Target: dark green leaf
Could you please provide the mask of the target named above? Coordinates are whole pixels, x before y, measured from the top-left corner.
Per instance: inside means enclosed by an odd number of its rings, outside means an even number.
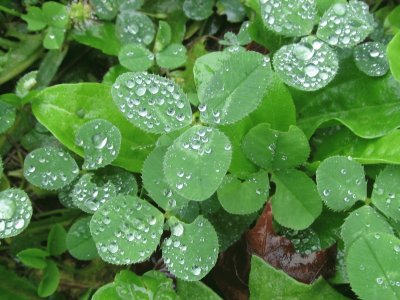
[[[60,255],[66,251],[67,250],[66,241],[67,232],[65,231],[64,227],[59,224],[55,224],[51,229],[47,240],[47,250],[50,254],[51,255],[56,256]]]

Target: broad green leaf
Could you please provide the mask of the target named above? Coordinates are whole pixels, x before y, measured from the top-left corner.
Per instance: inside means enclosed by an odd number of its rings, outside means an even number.
[[[77,221],[72,225],[68,231],[66,238],[66,245],[69,253],[75,258],[79,260],[91,260],[98,257],[97,249],[90,232],[90,224],[91,216],[83,218]]]
[[[269,194],[269,178],[267,172],[263,171],[252,175],[244,181],[242,181],[232,175],[226,175],[217,191],[219,201],[224,209],[231,214],[249,214],[257,211],[264,205],[268,198]]]
[[[252,112],[258,107],[267,91],[265,87],[272,73],[268,57],[264,57],[260,54],[255,52],[236,52],[231,54],[229,58],[222,62],[221,66],[215,73],[208,82],[203,94],[198,95],[201,105],[199,106],[201,121],[211,124],[228,124],[237,122]],[[248,97],[249,93],[253,96]]]
[[[101,118],[109,121],[115,125],[120,130],[122,138],[121,143],[121,149],[119,155],[113,164],[128,170],[137,172],[141,170],[142,163],[152,148],[156,139],[153,135],[147,134],[131,125],[119,112],[112,100],[109,86],[96,83],[82,83],[78,84],[69,84],[53,86],[42,91],[35,100],[32,107],[35,117],[59,140],[68,148],[83,157],[83,150],[75,144],[75,134],[82,125],[89,121]]]
[[[182,299],[201,300],[222,300],[213,290],[203,283],[204,282],[198,281],[190,282],[178,279],[177,282],[177,293]]]
[[[44,3],[42,7],[42,11],[47,23],[50,27],[61,28],[61,29],[66,27],[69,21],[68,9],[67,6],[63,5],[63,4],[52,1],[48,1]]]
[[[286,45],[279,49],[279,51],[275,53],[273,60],[273,65],[277,73],[284,82],[288,85],[304,91],[314,91],[324,87],[334,79],[339,67],[339,62],[336,53],[325,43],[312,36],[301,39],[300,43]]]
[[[32,208],[31,203],[26,193],[22,190],[13,188],[14,189],[8,189],[0,192],[0,238],[5,238],[15,236],[22,232],[28,225],[30,221],[32,214]]]
[[[175,69],[185,64],[187,57],[187,52],[186,47],[180,44],[174,44],[171,44],[161,51],[156,54],[156,60],[158,65],[163,68]]]
[[[51,50],[56,49],[60,49],[64,41],[65,35],[66,30],[61,28],[51,27],[49,27],[44,38],[43,43],[44,47]]]
[[[267,170],[284,169],[298,166],[306,161],[310,152],[308,141],[303,132],[298,128],[294,126],[290,126],[288,132],[284,132],[273,130],[269,124],[261,123],[250,130],[244,138],[242,144],[242,148],[246,156],[257,165]]]
[[[172,36],[172,32],[171,27],[167,22],[160,20],[159,22],[157,34],[155,39],[154,50],[156,52],[162,51],[165,47],[171,43]]]
[[[376,77],[385,75],[389,69],[389,66],[386,55],[386,45],[378,42],[369,42],[359,45],[354,48],[354,55],[355,63],[359,70],[370,76]]]
[[[202,216],[198,216],[191,224],[186,224],[174,218],[169,218],[169,223],[171,230],[171,236],[165,239],[162,246],[162,254],[169,271],[178,278],[187,281],[195,281],[199,280],[209,273],[215,264],[218,256],[218,237],[211,223]]]
[[[369,233],[382,233],[393,234],[393,230],[387,221],[374,209],[369,206],[364,206],[352,212],[346,219],[342,227],[341,234],[344,242],[347,249],[359,238],[361,238]]]
[[[316,0],[317,7],[318,11],[318,15],[321,16],[333,5],[337,3],[347,3],[347,0]]]
[[[398,285],[400,284],[400,240],[393,235],[381,233],[372,233],[367,235],[363,235],[357,240],[353,244],[350,248],[347,255],[346,260],[348,276],[350,280],[350,286],[361,299],[383,299],[392,300],[400,298],[400,293]]]
[[[387,55],[389,62],[391,73],[392,73],[394,78],[398,81],[400,81],[400,62],[398,58],[400,54],[400,32],[394,36],[394,37],[388,45],[387,48]]]
[[[145,261],[156,249],[159,243],[164,223],[164,215],[149,203],[134,196],[118,196],[107,202],[93,215],[90,224],[90,229],[100,257],[107,262],[119,265],[130,264]]]
[[[121,134],[118,128],[109,121],[101,119],[95,119],[86,123],[79,128],[76,135],[76,145],[84,149],[84,162],[82,166],[83,169],[90,170],[101,168],[113,162],[118,155],[121,147]]]
[[[188,99],[179,86],[169,79],[156,75],[144,73],[134,73],[130,72],[120,75],[114,84],[111,92],[115,103],[124,116],[134,125],[146,131],[154,133],[163,133],[177,130],[190,124],[192,120],[191,109]]]
[[[396,221],[400,221],[400,187],[398,183],[400,179],[400,166],[388,166],[381,172],[380,172],[375,181],[374,186],[371,197],[372,202],[382,213]]]
[[[377,78],[370,77],[357,70],[354,63],[346,59],[341,65],[341,71],[339,76],[326,88],[313,93],[307,92],[292,91],[292,96],[295,101],[298,115],[298,120],[297,124],[305,133],[309,138],[317,128],[326,122],[333,120],[338,121],[347,127],[360,137],[369,138],[374,138],[382,136],[392,131],[400,125],[400,111],[398,111],[398,103],[400,99],[400,83],[395,81],[393,77],[388,74],[382,77]]]
[[[170,187],[183,197],[187,199],[198,201],[202,201],[208,198],[215,192],[222,181],[229,167],[232,155],[231,144],[228,138],[218,130],[214,128],[197,125],[190,128],[180,135],[168,149],[164,159],[164,172],[166,180]]]
[[[47,297],[53,294],[57,289],[59,284],[60,278],[60,274],[57,266],[56,263],[51,260],[49,260],[48,259],[46,268],[44,270],[43,276],[39,284],[38,289],[38,295],[41,297]]]
[[[285,171],[278,171],[273,174],[272,179],[276,186],[276,191],[271,202],[275,220],[282,225],[289,228],[297,230],[302,230],[310,226],[321,213],[322,211],[322,203],[317,191],[317,188],[314,182],[305,174],[297,170],[287,170]]]
[[[222,14],[226,15],[228,21],[233,23],[240,22],[244,19],[246,15],[246,11],[244,6],[240,0],[218,0],[217,3],[217,8],[218,14],[222,15]]]
[[[47,260],[46,259],[50,254],[46,251],[36,248],[28,248],[21,251],[17,254],[18,259],[25,265],[31,268],[39,269],[43,269],[46,268],[47,264]]]
[[[16,116],[16,108],[6,102],[0,101],[0,134],[2,134],[6,132],[14,123]]]
[[[24,20],[28,23],[28,30],[35,31],[36,31],[44,29],[47,25],[45,17],[41,9],[37,7],[33,6],[28,6],[27,9],[27,14],[20,16]]]
[[[88,173],[83,175],[75,185],[70,195],[72,198],[74,206],[82,210],[87,213],[93,214],[105,203],[117,195],[116,188],[112,182],[110,181],[102,183],[98,183],[93,180],[93,174]]]
[[[388,14],[385,20],[385,26],[387,22],[389,26],[390,24],[391,30],[395,33],[397,33],[400,29],[400,6],[398,5]]]
[[[267,299],[304,300],[342,300],[347,299],[330,286],[322,277],[320,277],[310,285],[299,282],[289,276],[282,271],[276,269],[262,260],[263,259],[253,255],[251,261],[251,267],[249,283],[250,293],[250,300]]]
[[[320,21],[317,33],[317,37],[322,40],[333,46],[336,46],[342,48],[350,48],[361,42],[372,32],[375,25],[373,15],[369,13],[369,5],[362,1],[351,0],[347,3],[337,3],[333,5],[325,12]]]
[[[170,211],[180,207],[186,204],[189,200],[182,197],[168,185],[166,179],[162,176],[163,172],[163,163],[164,159],[167,149],[166,147],[157,147],[151,152],[145,161],[143,165],[142,173],[142,177],[143,185],[146,190],[151,198],[153,200],[162,208],[167,211]]]
[[[34,150],[27,155],[24,162],[24,174],[26,179],[35,186],[48,190],[57,190],[71,183],[79,173],[79,169],[75,161],[71,156],[71,155],[60,148],[52,147],[47,147]]]
[[[1,265],[0,268],[0,294],[3,299],[22,300],[37,300],[41,299],[37,296],[36,290],[36,286],[25,277],[18,276],[14,270],[12,271],[7,269]]]
[[[113,283],[109,283],[99,288],[92,297],[92,300],[121,300],[121,299],[118,294],[114,283],[112,282]]]
[[[275,0],[271,1],[265,0],[260,0],[261,13],[265,26],[278,34],[286,36],[295,37],[307,35],[312,31],[317,14],[316,0],[302,0],[298,1],[284,0]]]
[[[206,19],[213,13],[213,10],[214,0],[204,0],[200,1],[192,0],[185,0],[183,4],[183,10],[186,16],[191,19],[198,21]]]
[[[366,183],[364,170],[361,164],[349,157],[337,156],[333,156],[324,160],[319,166],[316,172],[316,179],[318,191],[322,200],[331,209],[335,211],[339,211],[348,209],[354,205],[357,200],[365,200],[367,196],[367,183]]]
[[[153,53],[149,51],[146,47],[141,44],[127,44],[123,46],[118,55],[119,60],[120,64],[131,71],[145,71],[154,65],[154,57]]]
[[[122,1],[120,0],[89,0],[93,8],[95,13],[100,19],[105,20],[110,20],[112,19],[117,15],[119,7]]]
[[[126,10],[120,12],[117,17],[116,22],[116,33],[122,44],[137,43],[141,44],[148,45],[153,41],[155,34],[155,30],[154,25],[151,19],[143,13],[130,10]]]
[[[47,251],[48,251],[50,255],[56,256],[60,255],[66,251],[67,250],[66,241],[66,237],[67,233],[62,225],[58,224],[55,224],[51,229],[48,236],[47,243]]]

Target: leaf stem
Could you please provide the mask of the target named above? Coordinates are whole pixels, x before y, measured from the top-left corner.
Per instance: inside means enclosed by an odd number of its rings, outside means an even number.
[[[2,5],[0,5],[0,11],[2,11],[10,15],[17,16],[15,17],[20,17],[21,15],[22,14],[12,9],[10,9]]]

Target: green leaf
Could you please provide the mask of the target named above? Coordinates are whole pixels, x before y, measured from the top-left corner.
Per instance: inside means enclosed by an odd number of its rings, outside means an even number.
[[[218,0],[217,3],[218,14],[222,15],[223,14],[227,15],[226,16],[228,21],[232,23],[240,22],[244,19],[246,15],[246,11],[244,6],[241,2],[240,0]]]
[[[130,195],[136,195],[138,192],[138,185],[136,179],[134,175],[128,172],[123,169],[114,167],[107,167],[100,170],[97,174],[98,175],[96,179],[100,182],[104,183],[111,182],[115,186],[117,194]]]
[[[282,271],[278,270],[266,263],[260,258],[253,255],[251,261],[251,269],[249,282],[250,294],[250,300],[263,299],[286,299],[307,300],[311,299],[316,300],[342,300],[347,299],[330,286],[322,277],[320,277],[310,285],[299,282],[289,276]]]
[[[129,71],[129,70],[124,67],[120,65],[114,65],[116,66],[112,66],[103,77],[102,83],[105,84],[112,86],[118,77],[119,76]]]
[[[337,3],[333,5],[325,12],[320,21],[317,33],[318,38],[333,46],[344,48],[350,48],[361,42],[372,32],[375,25],[373,15],[369,13],[369,5],[362,1],[353,0],[348,3]]]
[[[250,130],[244,138],[242,144],[242,148],[246,156],[257,165],[268,170],[285,169],[297,166],[305,162],[309,156],[310,148],[307,139],[302,131],[298,128],[294,126],[290,126],[288,132],[282,132],[271,129],[270,125],[265,123],[261,123]]]
[[[169,271],[178,278],[187,281],[195,281],[199,280],[209,273],[215,264],[218,256],[218,237],[211,223],[202,216],[198,216],[191,224],[186,224],[173,217],[169,219],[169,223],[171,230],[171,236],[164,240],[162,247],[162,254]]]
[[[391,72],[396,80],[400,82],[400,62],[398,58],[400,54],[400,32],[396,34],[388,45],[387,48],[387,55],[389,62]]]
[[[229,58],[221,64],[221,66],[208,82],[207,87],[203,94],[199,94],[199,100],[202,106],[201,113],[201,121],[212,124],[224,124],[235,123],[256,109],[261,102],[266,92],[265,87],[272,72],[268,57],[264,57],[260,54],[255,52],[236,52],[231,54]],[[247,97],[250,93],[252,97]]]
[[[146,190],[151,198],[153,200],[162,208],[167,211],[170,211],[183,206],[190,200],[188,200],[182,197],[169,186],[166,180],[163,176],[159,176],[163,173],[163,163],[165,155],[167,151],[167,147],[157,147],[151,152],[145,161],[143,165],[142,173],[142,177],[143,185]]]
[[[159,23],[157,34],[155,39],[154,50],[155,52],[159,52],[162,51],[165,47],[171,43],[172,35],[172,31],[171,27],[167,22],[160,20]]]
[[[153,147],[156,137],[145,133],[131,125],[119,112],[112,100],[109,86],[96,83],[82,83],[78,84],[68,84],[54,86],[46,89],[39,93],[32,106],[35,117],[59,140],[68,148],[83,157],[83,150],[75,144],[75,135],[79,128],[88,121],[100,118],[107,120],[117,126],[121,133],[122,138],[121,143],[121,149],[119,155],[113,164],[131,171],[140,171],[144,160]]]
[[[0,102],[0,134],[2,134],[6,132],[12,126],[13,126],[16,116],[16,108],[11,105],[5,102],[1,101]]]
[[[334,120],[343,124],[351,130],[358,136],[366,138],[374,138],[382,136],[392,131],[400,125],[400,111],[397,110],[400,97],[400,83],[396,82],[390,74],[377,78],[370,77],[358,71],[353,63],[347,60],[341,64],[341,71],[339,76],[326,88],[314,93],[304,92],[292,91],[292,95],[295,101],[298,115],[299,116],[297,124],[309,138],[319,126],[328,121]],[[376,125],[371,126],[372,123]]]
[[[24,82],[24,87],[26,91],[30,91],[34,88],[41,89],[46,87],[50,85],[54,79],[56,74],[58,71],[68,51],[68,47],[64,47],[61,51],[56,50],[52,50],[47,52],[41,63],[37,72],[37,77],[33,78],[33,76],[28,80]]]
[[[244,182],[232,175],[226,175],[223,181],[217,190],[218,198],[223,208],[228,212],[234,214],[249,214],[255,212],[263,207],[269,196],[269,178],[267,172],[260,172],[249,176]]]
[[[400,299],[400,294],[398,284],[400,281],[400,241],[395,236],[382,233],[371,233],[373,234],[363,235],[353,243],[349,250],[346,258],[347,270],[351,287],[360,298],[365,299]]]
[[[312,31],[317,14],[316,4],[315,0],[303,0],[294,2],[289,0],[279,1],[271,1],[261,0],[260,3],[261,13],[265,26],[278,34],[286,36],[295,37],[307,35]]]
[[[3,299],[22,300],[36,300],[40,299],[36,294],[36,286],[25,277],[19,277],[15,271],[8,270],[4,266],[0,266],[0,294]]]
[[[228,138],[222,133],[216,129],[198,125],[190,128],[180,135],[168,149],[164,159],[164,172],[166,180],[170,187],[183,197],[190,200],[201,201],[207,199],[215,192],[222,181],[229,167],[232,155],[231,144]]]
[[[121,49],[118,55],[119,60],[120,64],[131,71],[145,71],[154,65],[154,57],[153,53],[149,51],[146,47],[141,44],[125,44]]]
[[[20,16],[24,20],[28,23],[28,30],[35,31],[36,31],[44,29],[47,25],[45,17],[41,9],[37,7],[33,6],[28,6],[27,9],[27,14]]]
[[[371,199],[372,202],[382,213],[396,221],[400,221],[400,187],[398,183],[400,179],[400,166],[387,166],[383,171],[379,173],[374,184],[374,188],[372,192]]]
[[[120,12],[117,17],[115,27],[116,25],[116,32],[118,37],[123,44],[136,43],[140,44],[149,45],[153,41],[155,34],[155,30],[154,25],[152,21],[149,17],[142,13],[130,10],[126,10]]]
[[[32,206],[27,194],[23,190],[12,188],[0,192],[0,238],[6,238],[18,235],[27,227],[30,221],[32,214]]]
[[[60,28],[61,29],[66,28],[67,25],[69,21],[68,9],[65,5],[52,1],[48,1],[44,3],[42,7],[42,11],[47,23],[50,27]]]
[[[46,49],[51,49],[49,50],[56,49],[60,49],[64,41],[65,35],[65,29],[53,27],[49,27],[46,33],[46,35],[43,41],[43,44]]]
[[[359,45],[354,48],[354,55],[355,63],[358,69],[366,74],[370,76],[377,77],[385,75],[389,69],[389,66],[386,55],[386,45],[378,42],[368,42],[363,44]]]
[[[301,39],[300,43],[286,45],[279,49],[279,51],[274,55],[273,64],[275,70],[282,80],[288,85],[304,91],[314,91],[322,88],[332,81],[338,71],[339,63],[336,53],[325,43],[312,36]]]
[[[346,219],[342,227],[341,234],[344,242],[347,249],[358,239],[370,233],[381,233],[394,234],[392,229],[388,222],[374,209],[369,206],[364,206],[352,212]]]
[[[364,170],[361,164],[357,162],[350,157],[337,156],[333,156],[324,160],[319,166],[316,172],[316,180],[319,193],[325,204],[331,209],[335,211],[339,211],[348,209],[354,205],[357,200],[365,200],[367,196],[367,184],[365,178]]]
[[[92,297],[92,300],[121,300],[121,299],[118,294],[114,283],[112,282],[113,283],[109,283],[99,288]]]
[[[21,251],[17,254],[18,259],[25,265],[31,268],[39,269],[43,269],[46,268],[47,264],[47,260],[46,259],[49,255],[49,253],[43,250],[36,248],[29,248]]]
[[[50,254],[51,255],[56,256],[60,255],[66,251],[67,250],[66,241],[66,237],[67,233],[62,225],[58,224],[55,224],[51,229],[48,236],[47,243],[47,250]]]
[[[118,12],[119,7],[122,1],[120,0],[90,0],[90,2],[93,8],[95,13],[100,19],[105,20],[110,20],[114,19]]]
[[[187,51],[185,47],[183,45],[179,44],[170,44],[170,45],[166,47],[163,51],[157,53],[156,56],[156,60],[158,65],[163,68],[175,69],[185,64],[187,57]]]
[[[182,280],[177,279],[177,293],[182,299],[201,300],[222,300],[213,290],[203,283],[201,281],[189,282]]]
[[[192,115],[189,101],[179,86],[169,79],[156,75],[144,73],[133,73],[129,72],[119,76],[113,86],[112,91],[113,100],[121,112],[131,123],[140,128],[149,132],[156,133],[163,133],[178,130],[190,124]]]
[[[206,19],[211,15],[213,11],[212,11],[214,3],[214,1],[212,0],[204,0],[200,2],[195,0],[185,0],[183,4],[183,10],[186,16],[191,19],[198,21]]]
[[[161,235],[163,231],[164,218],[163,214],[147,202],[134,196],[118,196],[107,202],[94,214],[90,223],[90,230],[101,258],[107,262],[120,265],[129,264],[145,261],[156,249],[159,243]]]
[[[84,162],[82,166],[83,169],[90,170],[101,168],[113,162],[118,156],[121,146],[121,134],[118,128],[109,121],[101,119],[95,119],[86,123],[79,128],[76,135],[76,144],[84,150]]]
[[[98,257],[97,249],[90,232],[90,224],[91,216],[80,219],[73,224],[68,231],[66,238],[66,245],[69,253],[75,258],[79,260],[91,260]]]
[[[273,174],[272,179],[276,186],[276,191],[271,201],[275,220],[282,225],[289,228],[297,230],[302,230],[310,226],[321,213],[322,211],[322,203],[317,191],[317,188],[314,182],[305,174],[297,170],[287,170],[285,171],[278,171]]]
[[[75,161],[71,156],[71,155],[60,148],[52,147],[47,147],[34,150],[27,155],[24,162],[24,174],[26,179],[35,186],[48,190],[57,190],[71,183],[79,173],[79,169]]]
[[[48,260],[47,262],[47,266],[44,270],[44,273],[42,279],[39,284],[38,289],[38,295],[41,297],[47,297],[53,294],[57,289],[59,284],[60,278],[60,274],[57,266],[55,262]]]

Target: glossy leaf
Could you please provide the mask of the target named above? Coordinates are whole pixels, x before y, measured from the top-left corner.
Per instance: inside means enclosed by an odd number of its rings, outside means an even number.
[[[220,300],[223,299],[219,297],[213,290],[203,283],[201,281],[189,282],[181,280],[177,280],[177,293],[182,299],[203,300]]]
[[[122,2],[119,0],[90,0],[90,2],[94,9],[96,15],[101,19],[106,20],[110,20],[114,18],[117,14],[118,12],[119,4]]]
[[[136,43],[140,44],[149,45],[153,41],[155,34],[155,30],[154,25],[151,19],[143,13],[130,10],[124,10],[119,13],[117,17],[116,24],[116,32],[118,37],[123,44]]]
[[[91,216],[83,218],[77,221],[72,225],[68,231],[66,238],[66,245],[69,253],[75,258],[79,260],[91,260],[98,257],[97,249],[90,232],[90,224]]]
[[[400,54],[400,32],[394,36],[394,37],[388,45],[387,48],[387,54],[389,62],[391,72],[396,80],[400,82],[400,63],[398,58]]]
[[[183,45],[179,44],[170,44],[170,45],[160,52],[159,51],[156,55],[156,60],[158,65],[163,68],[167,68],[172,69],[177,68],[185,64],[187,57],[186,58],[187,52],[186,48]]]
[[[53,50],[60,49],[64,41],[65,37],[65,29],[61,28],[53,27],[49,27],[47,31],[44,39],[43,42],[44,47],[48,49]]]
[[[39,269],[43,269],[47,267],[47,262],[46,258],[50,255],[48,252],[41,249],[35,248],[28,248],[21,251],[17,254],[18,259],[25,265],[31,268]]]
[[[370,76],[382,76],[386,74],[389,69],[389,66],[386,55],[386,47],[384,44],[377,42],[369,42],[356,46],[354,49],[354,55],[355,63],[359,70]]]
[[[218,0],[217,3],[217,10],[219,14],[223,14],[226,15],[228,21],[234,23],[242,21],[245,17],[246,15],[246,11],[244,6],[240,0]]]
[[[154,51],[157,52],[162,51],[165,47],[171,43],[172,35],[172,31],[171,27],[167,22],[160,20],[159,22],[158,29],[155,41],[154,47]]]
[[[44,29],[47,25],[44,15],[41,9],[37,7],[33,6],[28,6],[27,9],[27,14],[23,15],[24,16],[20,17],[28,23],[28,30],[35,31]]]
[[[154,65],[154,55],[144,46],[140,44],[127,44],[123,46],[118,55],[119,60],[120,64],[131,71],[145,71]]]
[[[43,14],[46,20],[48,25],[51,27],[59,28],[61,29],[66,27],[69,21],[69,18],[67,6],[64,5],[60,3],[52,1],[48,1],[43,4],[42,8]]]
[[[205,0],[200,2],[195,0],[185,0],[183,4],[183,10],[186,16],[191,19],[198,21],[203,20],[207,18],[212,14],[212,10],[214,2],[213,0]]]

